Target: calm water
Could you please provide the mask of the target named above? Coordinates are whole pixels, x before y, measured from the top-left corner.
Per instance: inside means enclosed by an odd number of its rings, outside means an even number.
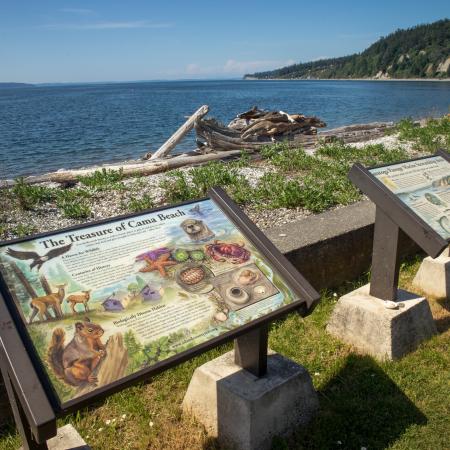
[[[157,82],[59,86],[10,89],[0,89],[0,179],[45,172],[63,167],[74,168],[101,162],[138,158],[148,151],[157,149],[184,121],[184,116],[190,114],[203,104],[210,105],[210,114],[227,123],[237,114],[255,105],[264,108],[319,116],[331,127],[354,123],[395,120],[406,116],[419,117],[448,113],[450,102],[450,82],[386,82],[340,81],[187,81],[183,82]],[[195,148],[193,132],[177,147],[177,151]]]

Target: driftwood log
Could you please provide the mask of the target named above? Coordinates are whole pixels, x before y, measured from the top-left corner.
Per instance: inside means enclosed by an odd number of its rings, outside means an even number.
[[[237,150],[205,154],[194,154],[189,156],[185,154],[168,159],[131,164],[120,164],[74,170],[62,170],[41,175],[25,177],[23,181],[29,184],[34,184],[48,182],[63,183],[77,183],[79,177],[93,174],[96,171],[104,169],[109,170],[122,170],[124,177],[145,176],[160,173],[187,166],[202,164],[212,161],[237,156],[242,153],[242,147]],[[0,183],[0,188],[6,188],[14,185],[14,180],[6,180]]]
[[[196,120],[200,119],[208,113],[209,109],[208,105],[203,105],[191,116],[188,119],[162,146],[152,155],[150,159],[152,160],[166,157],[170,152],[184,137],[194,126]]]
[[[290,146],[295,147],[301,146],[306,149],[312,149],[321,143],[325,143],[332,142],[337,140],[345,143],[360,142],[384,136],[385,132],[394,126],[393,122],[384,123],[382,122],[376,122],[368,124],[359,124],[337,128],[316,133],[311,131],[311,127],[308,131],[307,126],[297,128],[302,132],[280,140]],[[270,130],[262,132],[256,140],[245,132],[246,128],[241,128],[242,132],[232,128],[222,126],[213,119],[204,119],[196,122],[196,127],[197,135],[207,143],[208,147],[223,151],[240,149],[252,151],[258,151],[262,147],[275,141],[271,137]],[[289,130],[289,126],[295,128],[301,124],[285,123],[282,122],[278,124],[278,130]],[[255,126],[261,125],[265,127],[264,121],[254,122]]]
[[[325,123],[316,117],[310,117],[300,114],[289,114],[283,111],[263,111],[254,106],[251,110],[239,115],[227,126],[222,125],[214,119],[198,119],[195,123],[195,128],[197,135],[197,143],[201,148],[205,147],[223,151],[236,149],[257,150],[263,145],[272,142],[292,140],[299,135],[313,135],[317,133],[317,128],[326,127]]]
[[[238,131],[230,128],[221,126],[213,120],[197,120],[195,126],[197,131],[205,141],[214,142],[214,153],[208,143],[205,151],[211,152],[206,154],[182,154],[169,159],[163,159],[144,161],[132,164],[118,164],[74,170],[62,170],[42,175],[25,177],[24,181],[30,184],[47,182],[66,183],[77,183],[78,177],[89,175],[103,168],[110,170],[117,170],[121,169],[126,177],[151,175],[187,166],[201,165],[211,161],[237,157],[242,151],[253,152],[258,152],[262,146],[272,143],[270,139],[261,142],[243,141]],[[340,141],[346,143],[361,142],[382,137],[386,132],[394,127],[393,122],[376,122],[367,124],[359,124],[337,128],[320,132],[316,135],[308,135],[302,134],[296,135],[294,139],[287,141],[287,145],[294,147],[300,146],[312,152],[321,143]],[[12,179],[0,182],[0,189],[10,187],[15,184]]]

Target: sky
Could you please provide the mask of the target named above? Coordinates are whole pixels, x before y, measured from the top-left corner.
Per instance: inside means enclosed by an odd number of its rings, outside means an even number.
[[[376,1],[335,1],[321,0],[317,2],[291,1],[218,0],[214,1],[130,0],[0,0],[0,82],[21,82],[44,83],[151,80],[158,79],[217,79],[240,78],[244,74],[322,58],[341,56],[361,51],[379,38],[395,30],[450,17],[450,2],[437,0],[419,1],[380,0]]]

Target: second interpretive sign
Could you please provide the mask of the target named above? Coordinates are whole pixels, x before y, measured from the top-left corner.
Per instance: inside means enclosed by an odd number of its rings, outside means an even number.
[[[384,186],[392,192],[406,205],[444,239],[450,239],[450,162],[441,156],[434,156],[386,166],[369,169],[370,173],[382,182]]]

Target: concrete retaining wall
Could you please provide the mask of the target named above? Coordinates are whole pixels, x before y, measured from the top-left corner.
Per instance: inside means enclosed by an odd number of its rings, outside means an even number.
[[[333,287],[354,279],[370,269],[372,251],[375,211],[375,205],[369,201],[363,201],[349,206],[340,208],[267,230],[266,234],[278,248],[309,281],[318,290]],[[408,238],[401,243],[401,251],[404,256],[416,253],[420,249]]]

